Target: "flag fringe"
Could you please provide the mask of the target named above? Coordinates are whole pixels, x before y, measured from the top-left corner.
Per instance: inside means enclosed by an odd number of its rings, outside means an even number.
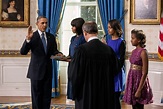
[[[158,52],[158,55],[159,59],[163,61],[163,56],[161,56]]]

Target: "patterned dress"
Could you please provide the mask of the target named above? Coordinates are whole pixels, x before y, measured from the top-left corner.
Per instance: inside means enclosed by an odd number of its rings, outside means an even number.
[[[137,48],[133,50],[130,59],[131,66],[130,67],[129,74],[128,72],[127,84],[125,92],[123,99],[127,104],[135,105],[136,103],[137,102],[141,104],[148,104],[153,102],[152,99],[153,96],[151,88],[150,89],[148,78],[146,80],[143,88],[141,92],[141,97],[137,99],[136,97],[135,99],[135,94],[138,88],[142,75],[142,60],[140,56],[142,51],[146,49],[143,48]],[[134,66],[136,67],[133,67]]]

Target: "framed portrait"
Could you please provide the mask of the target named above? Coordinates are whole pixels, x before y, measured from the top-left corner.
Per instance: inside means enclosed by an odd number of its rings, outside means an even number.
[[[130,7],[131,5],[130,10],[131,8],[130,13],[131,11],[130,18],[131,16],[130,21],[133,24],[158,24],[160,23],[161,7],[161,0],[130,0],[131,4]]]
[[[30,9],[29,6],[30,8],[29,4],[30,5],[29,1],[31,0],[0,0],[0,27],[28,27],[29,25],[29,13]]]

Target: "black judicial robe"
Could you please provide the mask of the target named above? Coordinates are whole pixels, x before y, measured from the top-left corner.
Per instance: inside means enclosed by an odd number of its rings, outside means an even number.
[[[108,46],[104,44],[100,41],[98,39],[94,39],[84,44],[79,46],[76,50],[74,57],[72,60],[71,69],[71,73],[70,77],[72,82],[72,88],[73,98],[75,101],[75,109],[114,109],[114,77],[118,71],[118,64],[116,56],[113,50]]]

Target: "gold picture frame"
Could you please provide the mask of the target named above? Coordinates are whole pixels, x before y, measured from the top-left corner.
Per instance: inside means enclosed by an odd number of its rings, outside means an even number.
[[[131,17],[130,20],[131,18],[130,22],[133,24],[160,24],[161,8],[161,0],[130,0]]]
[[[0,27],[28,27],[29,25],[29,21],[30,5],[30,0],[14,0],[14,2],[10,0],[0,0]],[[12,7],[11,6],[15,8],[13,9],[9,8]]]

